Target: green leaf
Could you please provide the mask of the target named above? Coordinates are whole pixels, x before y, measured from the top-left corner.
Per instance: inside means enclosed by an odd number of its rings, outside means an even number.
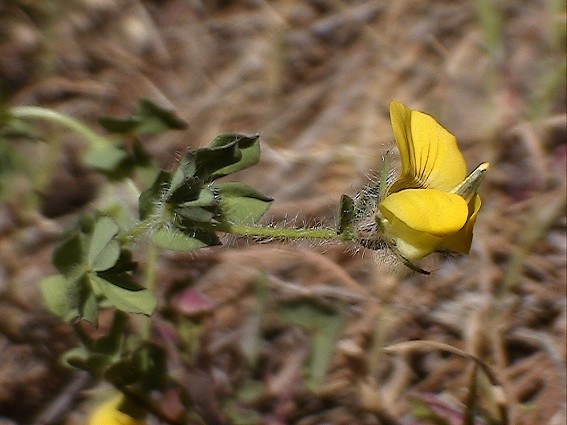
[[[119,170],[128,159],[128,154],[122,149],[112,144],[108,143],[102,144],[102,143],[93,146],[85,152],[82,159],[85,164],[95,169],[105,173],[111,173],[118,172]]]
[[[53,256],[53,263],[59,272],[60,272],[67,278],[71,280],[76,273],[79,267],[83,262],[83,247],[81,237],[77,234],[65,241],[55,249]]]
[[[163,132],[170,129],[179,130],[187,128],[187,123],[176,115],[174,111],[160,106],[148,99],[142,99],[139,104],[135,113],[129,117],[123,118],[105,117],[99,118],[99,124],[104,127],[107,131],[114,133],[134,135],[135,134],[154,134]]]
[[[170,189],[173,187],[173,181],[174,176],[172,179],[172,185],[169,190],[166,197],[168,203],[175,204],[181,204],[197,200],[201,191],[202,191],[205,182],[201,179],[196,177],[188,177],[183,180],[182,184],[177,185],[177,188],[174,190]]]
[[[168,187],[167,199],[171,198],[174,194],[188,184],[188,179],[194,178],[196,170],[195,151],[190,151],[182,158],[175,172],[171,175],[169,189]]]
[[[258,221],[270,206],[272,199],[263,195],[252,188],[242,183],[233,182],[214,184],[214,189],[218,190],[220,200],[219,206],[223,220],[233,224],[251,224]]]
[[[103,271],[108,269],[115,265],[120,255],[120,245],[115,238],[120,229],[116,222],[112,219],[108,217],[102,217],[96,222],[90,242],[87,257],[89,268],[94,271]]]
[[[201,148],[188,153],[187,157],[190,161],[194,161],[196,167],[194,176],[206,183],[227,174],[218,175],[218,171],[226,167],[236,164],[243,158],[236,141],[225,146]]]
[[[189,206],[185,207],[180,207],[176,209],[176,213],[182,217],[189,220],[194,222],[209,223],[211,222],[214,216],[213,212],[207,209],[200,207],[196,207]]]
[[[146,289],[141,289],[133,290],[119,286],[104,279],[97,275],[90,275],[93,286],[97,285],[97,292],[101,293],[111,303],[119,310],[129,313],[137,313],[149,316],[152,314],[156,306],[156,300],[151,292]]]
[[[184,233],[179,229],[172,229],[163,227],[154,233],[153,240],[157,246],[176,251],[188,251],[206,247],[209,246],[219,245],[220,241],[214,232],[209,232],[201,230],[187,231],[189,234]]]
[[[42,279],[40,283],[40,289],[45,302],[50,311],[65,321],[71,322],[77,319],[78,315],[76,305],[69,296],[69,285],[67,280],[62,274],[56,274]]]
[[[207,188],[203,188],[199,193],[197,199],[179,204],[180,207],[212,207],[217,204],[217,200],[215,195],[212,190]],[[215,186],[210,186],[213,188]]]
[[[210,177],[210,180],[214,180],[219,178],[247,168],[258,163],[260,156],[259,135],[247,136],[241,134],[229,133],[218,135],[209,145],[209,147],[215,147],[228,146],[235,143],[240,153],[240,157],[237,162],[216,170]]]

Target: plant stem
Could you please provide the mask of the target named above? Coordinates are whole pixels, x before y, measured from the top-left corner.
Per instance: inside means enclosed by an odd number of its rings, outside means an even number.
[[[144,287],[153,293],[155,293],[155,282],[157,270],[157,263],[158,255],[156,246],[152,240],[149,244],[145,269]],[[144,322],[143,327],[142,333],[142,337],[147,341],[151,340],[152,321],[152,317],[143,317]],[[149,357],[145,355],[144,361],[149,363]],[[144,366],[148,366],[147,364]]]
[[[327,239],[343,241],[349,241],[350,237],[337,233],[336,230],[330,229],[287,228],[279,227],[267,227],[243,225],[234,225],[226,223],[222,223],[213,226],[213,230],[243,236],[252,236],[273,238],[296,239]]]
[[[26,120],[44,120],[54,122],[74,131],[84,137],[94,145],[102,145],[110,143],[107,139],[97,134],[79,121],[66,115],[48,108],[33,106],[21,106],[17,107],[9,108],[9,113],[16,118]]]
[[[143,221],[139,222],[133,226],[120,232],[118,236],[118,240],[119,240],[121,244],[126,244],[133,241],[142,236],[148,233],[150,229],[150,224],[148,220]]]

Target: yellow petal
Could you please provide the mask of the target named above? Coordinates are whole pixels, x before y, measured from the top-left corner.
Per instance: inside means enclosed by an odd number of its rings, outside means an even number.
[[[408,188],[429,188],[449,191],[463,181],[466,175],[466,165],[463,157],[458,148],[455,137],[440,125],[435,119],[428,115],[418,111],[411,110],[399,102],[392,101],[390,105],[390,117],[396,143],[399,150],[402,166],[401,176],[390,187],[389,194]]]
[[[465,225],[455,234],[444,238],[438,248],[439,250],[443,250],[468,254],[471,246],[473,235],[473,228],[476,220],[477,214],[481,206],[481,199],[479,195],[475,194],[469,203],[469,217]]]
[[[379,205],[380,212],[394,216],[414,230],[428,233],[437,236],[444,236],[455,233],[463,227],[468,217],[468,206],[462,197],[458,195],[444,192],[434,189],[409,189],[389,195]]]
[[[123,401],[123,397],[121,394],[108,400],[95,408],[90,417],[88,424],[91,425],[144,425],[144,421],[136,420],[118,409]]]
[[[391,244],[408,260],[414,260],[422,257],[436,250],[446,236],[455,234],[465,225],[468,215],[468,207],[462,196],[433,189],[408,189],[387,196],[379,205],[378,221],[384,237]]]

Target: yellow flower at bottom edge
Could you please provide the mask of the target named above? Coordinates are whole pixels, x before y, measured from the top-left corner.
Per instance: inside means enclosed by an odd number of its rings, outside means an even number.
[[[419,259],[435,251],[450,251],[468,253],[471,245],[473,228],[481,203],[477,189],[488,167],[488,163],[483,163],[467,176],[464,158],[458,148],[455,137],[445,129],[432,117],[419,111],[411,110],[399,102],[390,102],[390,117],[396,144],[399,149],[402,169],[400,175],[388,188],[384,197],[378,205],[376,219],[381,236],[392,250],[408,265],[412,267],[411,261]]]
[[[89,417],[88,425],[144,425],[144,422],[136,419],[119,410],[120,407],[124,400],[124,399],[121,393],[97,406]]]

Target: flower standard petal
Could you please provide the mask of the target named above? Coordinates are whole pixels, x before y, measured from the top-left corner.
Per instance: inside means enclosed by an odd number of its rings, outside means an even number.
[[[379,204],[377,220],[381,229],[384,238],[404,257],[409,260],[414,260],[422,257],[436,250],[446,236],[456,234],[465,224],[468,217],[468,206],[464,199],[458,195],[444,192],[434,189],[408,189],[390,195]]]
[[[392,101],[390,105],[390,117],[396,143],[399,150],[402,166],[402,171],[400,176],[390,188],[389,193],[394,193],[401,190],[411,188],[429,188],[449,191],[463,181],[466,175],[466,167],[464,159],[458,148],[455,137],[440,125],[433,117],[418,111],[411,110],[399,102]]]

